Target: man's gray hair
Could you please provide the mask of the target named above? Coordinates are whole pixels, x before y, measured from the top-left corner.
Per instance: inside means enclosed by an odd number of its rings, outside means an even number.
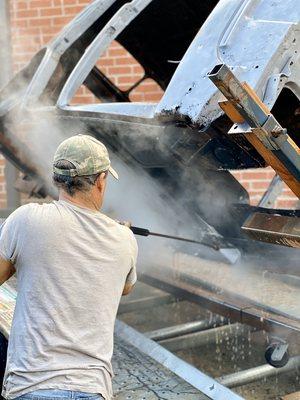
[[[60,175],[53,172],[53,179],[54,185],[58,188],[63,190],[71,196],[74,196],[75,193],[79,191],[82,192],[88,192],[95,183],[100,174],[100,173],[87,176],[77,176],[73,177],[65,175]],[[62,169],[69,170],[74,168],[75,166],[74,164],[66,160],[59,160],[53,165],[56,167]]]

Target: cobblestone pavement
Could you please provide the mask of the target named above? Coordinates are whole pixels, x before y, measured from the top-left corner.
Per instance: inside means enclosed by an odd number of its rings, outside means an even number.
[[[210,399],[185,382],[167,369],[156,362],[149,357],[140,352],[132,346],[116,337],[115,340],[115,347],[113,361],[113,365],[115,376],[113,383],[116,400],[171,400],[175,399],[194,400],[206,400]]]

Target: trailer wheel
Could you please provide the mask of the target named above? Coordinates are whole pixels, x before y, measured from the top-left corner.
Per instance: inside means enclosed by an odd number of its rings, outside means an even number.
[[[290,357],[287,349],[283,351],[281,356],[280,354],[280,358],[276,357],[275,359],[274,354],[274,352],[278,353],[278,350],[280,353],[280,347],[283,344],[279,343],[271,343],[267,348],[265,354],[265,358],[267,362],[267,363],[276,368],[280,368],[285,366],[288,362]]]

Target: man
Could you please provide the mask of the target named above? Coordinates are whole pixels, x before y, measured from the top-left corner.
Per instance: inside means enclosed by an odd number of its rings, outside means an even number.
[[[17,209],[6,221],[1,231],[0,244],[0,283],[5,282],[16,270],[18,287],[18,296],[9,340],[7,362],[2,395],[9,399],[17,398],[34,400],[38,398],[64,399],[111,399],[112,394],[111,381],[112,374],[111,359],[113,348],[113,328],[121,295],[129,293],[136,280],[137,243],[130,229],[117,223],[100,212],[103,201],[108,173],[118,180],[118,175],[110,165],[109,155],[105,146],[94,138],[84,135],[76,135],[62,142],[56,151],[53,167],[53,180],[59,191],[59,200],[48,204],[28,204]]]

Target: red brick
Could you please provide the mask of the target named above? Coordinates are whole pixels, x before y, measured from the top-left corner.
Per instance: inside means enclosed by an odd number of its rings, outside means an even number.
[[[32,0],[31,2],[30,0],[29,7],[27,8],[31,9],[40,8],[52,7],[52,0]]]
[[[49,26],[51,25],[44,27],[43,27],[41,31],[42,34],[45,34],[52,35],[52,40],[59,31],[59,27]]]
[[[43,40],[43,44],[47,44],[48,43],[53,39],[53,35],[42,35]]]
[[[19,10],[29,9],[28,8],[28,2],[22,1],[18,1],[16,5],[18,7],[15,7]]]
[[[254,189],[265,189],[265,191],[268,187],[270,182],[267,180],[265,181],[255,181],[251,182],[251,188]]]
[[[37,17],[38,15],[38,10],[36,9],[31,9],[29,10],[21,10],[16,12],[16,18],[22,19],[23,18],[29,18]]]
[[[109,67],[108,70],[110,74],[122,75],[126,74],[130,74],[131,72],[132,71],[130,66],[125,66],[121,67]]]
[[[113,41],[112,42],[110,46],[110,48],[124,48],[115,40]]]
[[[53,0],[53,4],[55,5],[62,4],[65,6],[69,6],[68,5],[72,6],[77,3],[82,4],[82,6],[86,5],[90,2],[88,0],[80,3],[81,2],[79,2],[75,0]]]
[[[159,101],[161,99],[162,95],[163,94],[157,93],[149,93],[151,94],[146,93],[145,95],[144,93],[144,97],[145,101],[154,102]]]
[[[11,24],[15,27],[19,27],[24,28],[28,26],[28,20],[14,20],[13,24]]]
[[[268,178],[268,174],[267,172],[259,171],[260,170],[253,172],[252,170],[250,171],[243,171],[241,175],[241,179],[244,180],[267,180]]]
[[[144,68],[140,65],[134,65],[133,68],[133,73],[138,74],[142,75],[140,76],[142,77],[145,73]]]
[[[42,9],[40,10],[40,14],[42,17],[47,16],[60,16],[62,13],[62,9],[59,7],[51,7],[53,8],[48,8]]]
[[[115,60],[116,65],[129,65],[131,66],[135,64],[139,65],[131,58],[129,57],[116,57]]]
[[[126,76],[119,76],[118,79],[118,84],[131,84],[131,86],[138,81],[138,78],[136,76],[128,75]]]
[[[30,19],[28,23],[30,27],[39,27],[50,26],[50,22],[51,23],[49,19],[35,18],[37,19]]]
[[[130,94],[130,100],[136,102],[140,102],[144,100],[143,95],[139,93],[134,93]]]
[[[85,7],[80,5],[76,6],[72,5],[74,6],[66,7],[64,7],[65,13],[66,15],[70,15],[74,16],[80,13]]]
[[[69,23],[72,19],[71,17],[57,16],[59,17],[53,17],[51,20],[53,24],[53,25],[58,26],[64,27],[65,25]]]
[[[39,28],[28,28],[24,29],[20,28],[17,30],[14,29],[13,33],[16,38],[16,43],[22,41],[23,37],[26,37],[26,41],[29,36],[37,37],[40,33],[40,32]]]
[[[141,92],[150,94],[151,93],[155,94],[161,92],[162,92],[162,90],[159,86],[159,85],[155,83],[156,84],[145,84],[143,81],[143,83],[139,85],[136,89],[136,90]]]
[[[120,47],[114,48],[115,47],[110,47],[110,50],[109,48],[108,53],[110,57],[125,56],[128,54],[125,49]]]
[[[251,182],[245,181],[241,181],[242,186],[247,190],[249,190],[251,185]]]
[[[102,58],[98,61],[97,65],[98,67],[111,66],[115,64],[114,59],[110,58]]]

